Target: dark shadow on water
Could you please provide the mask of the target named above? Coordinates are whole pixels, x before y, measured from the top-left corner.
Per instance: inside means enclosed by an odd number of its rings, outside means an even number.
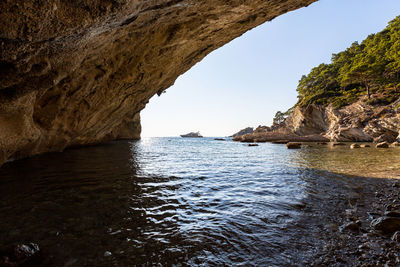
[[[196,199],[182,198],[172,193],[185,189],[179,177],[151,177],[142,175],[137,159],[138,153],[135,143],[115,142],[108,145],[68,150],[63,153],[53,153],[5,164],[0,170],[0,246],[31,242],[38,243],[46,255],[45,265],[56,266],[86,266],[115,264],[121,266],[161,263],[167,265],[182,263],[193,265],[204,263],[212,265],[251,264],[257,265],[264,264],[271,265],[308,264],[323,244],[321,234],[327,231],[326,226],[335,222],[355,201],[368,207],[368,198],[378,186],[387,186],[388,180],[346,176],[330,172],[298,167],[294,173],[285,174],[298,178],[295,186],[301,188],[302,196],[292,196],[295,200],[284,203],[265,203],[257,199],[245,200],[250,202],[240,203],[243,213],[224,215],[224,202],[198,203]],[[198,216],[210,215],[201,219],[215,228],[197,227]],[[276,212],[271,214],[268,207],[275,208]],[[265,207],[262,215],[258,207]]]
[[[140,264],[162,262],[170,264],[184,261],[186,246],[173,220],[163,220],[162,224],[153,218],[157,216],[147,216],[145,210],[160,204],[163,200],[145,196],[149,193],[138,184],[135,147],[125,142],[116,142],[109,145],[67,150],[63,153],[53,153],[5,164],[0,171],[0,245],[6,246],[12,244],[31,242],[38,243],[47,256],[46,265],[62,266],[68,262],[72,266],[88,266],[108,264],[119,262]],[[181,246],[177,250],[173,247],[172,241]],[[111,256],[104,256],[107,251],[112,252]],[[168,229],[169,237],[162,235]],[[156,182],[166,178],[159,177]]]

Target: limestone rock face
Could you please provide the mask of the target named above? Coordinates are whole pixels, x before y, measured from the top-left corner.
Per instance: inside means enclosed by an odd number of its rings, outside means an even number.
[[[285,123],[285,126],[290,129],[295,133],[302,136],[305,135],[318,134],[327,131],[329,127],[328,123],[325,118],[326,117],[324,108],[316,105],[312,105],[306,108],[302,108],[296,107],[293,112],[288,118]]]
[[[305,108],[296,107],[292,113],[285,122],[285,127],[294,133],[301,136],[315,134],[319,134],[332,141],[347,142],[345,141],[384,142],[382,141],[392,142],[396,141],[400,127],[400,111],[396,103],[385,106],[372,106],[368,105],[362,100],[336,110],[331,106],[325,107],[321,106],[311,105]]]
[[[20,1],[5,0],[0,2],[0,164],[9,158],[18,158],[49,151],[58,151],[70,146],[92,144],[120,138],[140,138],[140,122],[139,113],[154,94],[159,93],[171,86],[179,75],[185,72],[206,55],[252,28],[279,15],[310,4],[317,0],[196,0],[106,0],[36,1],[32,0]]]

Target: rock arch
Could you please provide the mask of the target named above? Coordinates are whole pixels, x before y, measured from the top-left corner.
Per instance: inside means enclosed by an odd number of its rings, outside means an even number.
[[[78,0],[68,1],[46,0],[40,1],[29,0],[25,1],[1,1],[0,6],[0,94],[0,164],[11,158],[19,158],[50,151],[62,151],[65,147],[98,143],[121,138],[140,138],[140,112],[153,95],[171,86],[179,75],[185,72],[209,53],[249,30],[284,13],[311,4],[316,0],[161,0]]]

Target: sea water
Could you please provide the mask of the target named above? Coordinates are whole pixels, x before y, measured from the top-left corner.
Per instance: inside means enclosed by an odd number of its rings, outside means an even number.
[[[51,153],[22,160],[6,163],[0,170],[0,246],[4,247],[12,245],[33,242],[39,245],[45,256],[44,266],[188,266],[242,265],[247,266],[284,266],[310,263],[317,249],[323,246],[322,234],[326,231],[325,226],[334,220],[337,209],[345,209],[349,198],[367,186],[378,186],[381,180],[361,177],[398,173],[400,160],[400,150],[396,148],[381,150],[373,148],[350,150],[348,146],[332,148],[328,146],[313,144],[305,145],[301,150],[288,150],[285,145],[265,143],[252,147],[229,140],[219,141],[209,138],[144,138],[139,141],[119,141],[104,145],[67,150],[61,153]]]

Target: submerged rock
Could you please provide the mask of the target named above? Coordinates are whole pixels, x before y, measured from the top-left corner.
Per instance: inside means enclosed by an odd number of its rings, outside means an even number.
[[[38,266],[43,260],[43,255],[38,245],[34,243],[27,244],[20,244],[13,247],[8,248],[3,251],[0,251],[0,266]]]
[[[340,228],[342,232],[343,231],[347,230],[354,231],[359,231],[360,226],[360,222],[359,221],[357,222],[351,222],[344,225]]]
[[[286,144],[287,148],[290,149],[300,149],[301,147],[301,143],[290,142]]]
[[[260,146],[257,144],[251,144],[251,143],[247,145],[250,147]]]
[[[397,231],[400,231],[400,218],[398,217],[388,217],[384,216],[386,217],[381,217],[373,220],[371,223],[371,227],[372,227],[377,230],[381,231],[384,233],[393,233]]]

